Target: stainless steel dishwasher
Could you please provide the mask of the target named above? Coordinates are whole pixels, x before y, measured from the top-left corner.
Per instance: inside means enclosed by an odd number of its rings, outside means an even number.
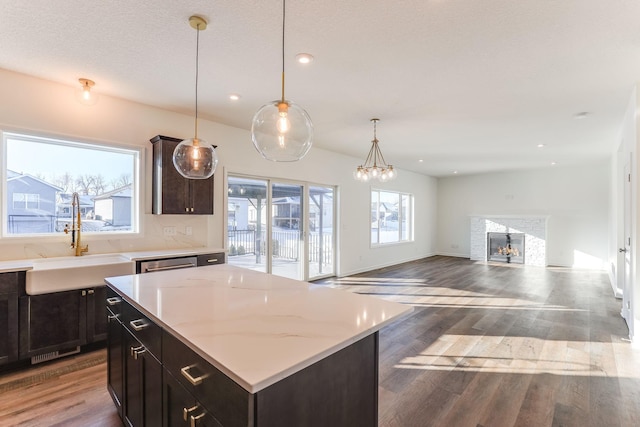
[[[138,261],[136,267],[137,273],[141,274],[159,271],[163,271],[187,268],[197,267],[197,256],[188,256],[190,257],[171,258],[142,261]]]

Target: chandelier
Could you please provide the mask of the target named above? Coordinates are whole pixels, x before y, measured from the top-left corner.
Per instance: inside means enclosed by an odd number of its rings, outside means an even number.
[[[372,145],[364,163],[356,168],[353,174],[355,179],[362,182],[367,182],[373,179],[377,179],[378,181],[385,182],[396,178],[397,174],[392,165],[387,164],[379,148],[379,142],[376,136],[376,125],[379,120],[380,119],[375,118],[371,119],[374,126],[374,137],[372,141]]]

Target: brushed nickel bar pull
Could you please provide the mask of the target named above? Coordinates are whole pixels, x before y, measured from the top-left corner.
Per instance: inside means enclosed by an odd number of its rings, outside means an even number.
[[[120,314],[117,314],[113,315],[108,315],[108,321],[109,321],[113,320],[118,319],[119,315]]]
[[[134,359],[137,360],[139,355],[146,352],[146,348],[142,346],[143,347],[141,347],[134,349],[133,354]]]
[[[206,261],[210,263],[214,262],[216,262],[219,260],[216,258],[212,258],[214,259],[209,259]]]
[[[196,386],[201,384],[202,382],[208,375],[203,375],[199,377],[193,377],[189,372],[190,369],[196,366],[197,365],[191,365],[181,368],[180,370],[182,374],[192,385]]]
[[[198,423],[199,420],[205,416],[205,414],[204,412],[196,416],[191,415],[193,416],[190,417],[190,427],[197,427]]]
[[[184,421],[188,421],[189,414],[199,408],[198,405],[196,405],[190,408],[183,408],[183,417]]]
[[[133,345],[130,349],[130,355],[136,359],[137,359],[137,352],[144,350],[144,348],[143,346],[133,347]]]
[[[194,267],[194,264],[182,264],[170,266],[161,267],[149,268],[146,269],[147,272],[152,272],[157,271],[168,270],[184,268]]]
[[[136,331],[140,331],[146,328],[149,324],[143,319],[138,319],[136,320],[130,321],[130,324],[132,328]]]
[[[111,306],[116,305],[122,302],[122,299],[118,297],[111,297],[106,299],[107,303]]]

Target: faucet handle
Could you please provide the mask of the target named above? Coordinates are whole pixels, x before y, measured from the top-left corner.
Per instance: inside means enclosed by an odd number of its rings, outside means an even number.
[[[65,224],[65,228],[63,230],[65,234],[68,234],[69,232],[69,224],[67,224],[69,223]]]

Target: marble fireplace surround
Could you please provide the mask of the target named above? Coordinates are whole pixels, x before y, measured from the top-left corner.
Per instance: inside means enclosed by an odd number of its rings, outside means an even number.
[[[525,233],[525,254],[524,265],[547,266],[546,249],[548,216],[506,215],[470,215],[470,259],[478,261],[487,261],[487,232],[514,233]]]

